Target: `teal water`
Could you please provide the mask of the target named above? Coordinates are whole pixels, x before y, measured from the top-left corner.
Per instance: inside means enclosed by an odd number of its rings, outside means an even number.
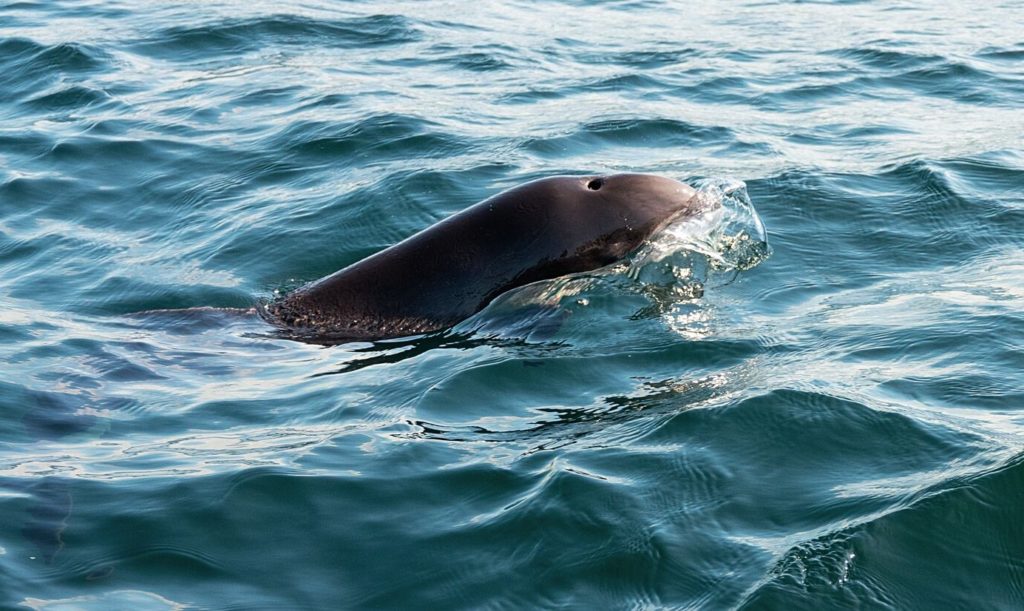
[[[1024,603],[1024,9],[1019,2],[556,2],[185,2],[0,0],[0,607],[44,609],[907,608],[1019,609]],[[546,175],[615,171],[652,172],[707,185],[743,181],[774,252],[759,264],[724,272],[685,251],[669,283],[649,269],[618,270],[545,288],[558,305],[558,324],[537,326],[501,303],[448,333],[375,344],[309,345],[275,336],[257,319],[224,312],[139,314],[156,309],[243,308],[341,268],[503,189]]]

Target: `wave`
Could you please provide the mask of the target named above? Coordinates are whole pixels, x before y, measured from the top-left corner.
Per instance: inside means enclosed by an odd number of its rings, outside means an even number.
[[[730,128],[717,125],[702,125],[669,118],[645,119],[628,118],[624,119],[605,119],[588,122],[578,126],[571,134],[525,139],[521,146],[532,153],[557,156],[567,149],[583,149],[591,151],[608,146],[624,146],[645,147],[655,140],[663,147],[689,147],[705,145],[731,143],[737,138]]]
[[[87,80],[100,74],[112,72],[118,66],[115,58],[105,50],[94,45],[72,42],[45,44],[26,38],[7,38],[0,41],[0,91],[8,103],[21,102],[25,106],[18,109],[18,115],[29,115],[64,110],[80,113],[85,109],[109,100],[108,94],[98,86],[86,84]]]
[[[211,21],[200,25],[176,26],[156,31],[146,38],[137,40],[132,47],[137,52],[160,58],[176,60],[258,50],[268,45],[295,46],[313,45],[330,48],[368,48],[409,43],[422,38],[414,21],[399,15],[375,15],[336,20],[315,19],[296,15],[280,14],[255,18],[241,18]]]
[[[941,606],[972,607],[982,597],[988,606],[1011,608],[1024,597],[1024,565],[1017,550],[1024,544],[1024,532],[1016,525],[1015,510],[1024,500],[1024,466],[1018,456],[978,474],[951,478],[921,495],[918,499],[853,526],[839,529],[793,547],[778,560],[762,582],[747,595],[741,608],[759,608],[783,605],[796,609],[871,604],[896,608]],[[938,573],[946,576],[939,581],[934,578]]]

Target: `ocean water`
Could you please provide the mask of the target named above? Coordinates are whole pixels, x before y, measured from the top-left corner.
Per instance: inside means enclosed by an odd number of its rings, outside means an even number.
[[[1024,600],[1024,8],[1020,2],[715,2],[603,1],[425,2],[0,0],[0,607],[44,609],[895,608],[1020,609]],[[321,346],[282,339],[257,318],[233,312],[337,270],[505,188],[552,174],[657,172],[715,191],[755,244],[761,220],[772,252],[736,259],[721,219],[707,219],[625,265],[514,294],[451,331],[387,342]]]

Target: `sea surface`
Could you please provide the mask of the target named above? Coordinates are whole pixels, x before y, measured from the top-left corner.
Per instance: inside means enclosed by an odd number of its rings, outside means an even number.
[[[1020,2],[729,2],[587,1],[436,2],[0,0],[0,609],[1019,609],[1024,607],[1024,5]],[[501,190],[547,175],[648,171],[693,183],[725,213],[657,240],[620,266],[520,290],[451,330],[413,338],[326,346],[288,340],[246,309],[355,262]]]

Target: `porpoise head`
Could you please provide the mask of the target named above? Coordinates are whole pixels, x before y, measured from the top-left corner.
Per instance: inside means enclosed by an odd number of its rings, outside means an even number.
[[[565,262],[579,271],[594,269],[618,261],[637,248],[652,235],[673,221],[697,212],[696,192],[692,187],[676,180],[660,176],[641,174],[617,174],[613,175],[563,176],[546,179],[537,182],[550,182],[552,197],[558,199],[549,231],[565,234],[562,244],[575,244],[575,249],[564,254],[573,263]]]

